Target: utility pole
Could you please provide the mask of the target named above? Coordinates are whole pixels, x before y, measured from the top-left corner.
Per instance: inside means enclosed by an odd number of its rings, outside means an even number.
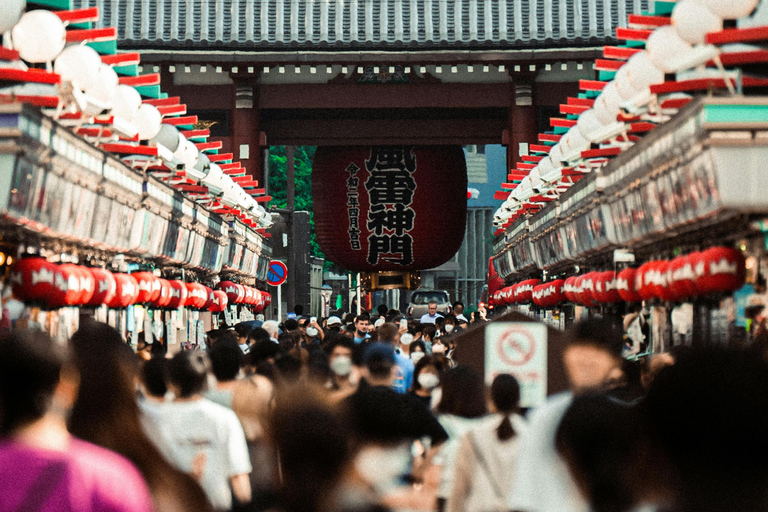
[[[288,233],[288,260],[287,264],[288,270],[288,274],[286,294],[287,312],[291,312],[296,302],[296,289],[295,285],[297,276],[296,271],[296,260],[294,240],[295,236],[294,221],[295,199],[295,189],[294,146],[286,146],[287,174],[286,172],[287,186]]]

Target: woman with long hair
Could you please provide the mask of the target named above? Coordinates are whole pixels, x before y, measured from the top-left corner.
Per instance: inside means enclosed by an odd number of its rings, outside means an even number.
[[[83,324],[70,341],[81,378],[78,394],[69,422],[69,431],[77,437],[121,454],[136,465],[149,487],[156,510],[165,512],[200,511],[209,511],[213,510],[201,488],[192,477],[172,467],[142,429],[139,409],[135,394],[135,384],[138,371],[137,357],[122,339],[118,331],[106,324],[92,321]]]
[[[518,435],[525,427],[525,422],[518,413],[520,390],[517,380],[510,374],[500,374],[494,380],[491,387],[491,408],[496,417],[476,429],[470,430],[461,441],[456,461],[453,485],[446,506],[447,512],[502,512],[509,509],[505,502],[509,489],[508,485],[517,468]]]

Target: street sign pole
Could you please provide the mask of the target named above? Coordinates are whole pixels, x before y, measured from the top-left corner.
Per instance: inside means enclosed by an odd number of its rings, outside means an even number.
[[[279,324],[282,318],[282,284],[278,286],[277,287],[277,294],[278,312],[278,316],[277,320]]]

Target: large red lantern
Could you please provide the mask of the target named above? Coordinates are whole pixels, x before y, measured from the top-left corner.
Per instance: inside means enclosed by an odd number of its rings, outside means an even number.
[[[249,286],[245,286],[245,294],[244,303],[250,305],[254,304],[254,297],[255,299],[253,288]]]
[[[316,239],[327,258],[347,269],[357,271],[403,271],[434,268],[449,260],[459,249],[463,241],[466,219],[466,198],[467,178],[464,152],[460,146],[426,146],[422,147],[391,146],[387,147],[320,147],[316,150],[312,172],[312,189]]]
[[[264,300],[264,304],[265,308],[270,306],[271,304],[272,298],[270,293],[266,292],[262,292],[262,296]]]
[[[59,271],[63,274],[66,284],[66,290],[63,296],[59,295],[55,301],[49,303],[53,307],[73,306],[78,305],[82,296],[81,287],[81,275],[78,265],[68,263],[59,265]]]
[[[714,247],[702,252],[700,260],[703,264],[703,271],[696,281],[696,289],[699,295],[704,295],[714,293],[728,293],[739,289],[744,283],[746,272],[745,259],[741,251],[728,247]]]
[[[631,268],[627,268],[618,273],[615,283],[617,291],[622,299],[627,302],[639,302],[643,299],[637,292],[635,287],[636,283],[635,281],[636,269]]]
[[[557,280],[538,285],[534,288],[533,295],[533,299],[534,303],[542,307],[551,307],[555,306],[566,299],[563,289],[564,288],[565,280]]]
[[[55,286],[56,275],[58,271],[56,265],[41,257],[25,257],[16,261],[11,269],[10,278],[13,295],[22,302],[30,303],[47,304],[49,297],[56,293]]]
[[[203,285],[198,283],[186,283],[187,293],[188,291],[186,306],[196,309],[200,309],[204,307],[208,299],[207,291]]]
[[[616,273],[613,271],[604,271],[606,272],[597,273],[595,280],[595,300],[601,303],[605,303],[609,304],[614,303],[621,302],[622,299],[617,288],[616,279]]]
[[[94,290],[91,298],[84,303],[83,306],[97,307],[110,301],[115,296],[116,290],[116,282],[114,276],[110,271],[100,268],[87,268],[86,270],[91,274],[94,280]]]
[[[82,266],[77,267],[80,277],[80,283],[81,295],[79,299],[79,305],[86,305],[92,298],[95,292],[96,280],[86,267]]]
[[[151,272],[147,272],[145,271],[132,274],[137,281],[139,289],[139,295],[137,299],[137,303],[153,303],[160,296],[161,290],[161,285],[159,279]]]
[[[171,287],[170,300],[167,307],[171,309],[177,309],[187,305],[188,291],[184,282],[176,280],[168,281]]]
[[[533,291],[534,287],[538,285],[541,281],[537,279],[530,279],[519,283],[515,290],[515,302],[520,303],[531,302],[533,298]]]
[[[546,300],[545,302],[543,295],[543,291],[545,287],[546,289],[546,284],[540,284],[535,286],[533,290],[532,297],[533,303],[544,308]]]
[[[229,303],[239,303],[240,299],[240,290],[237,284],[231,281],[222,281],[217,284],[217,288],[222,291],[226,293]]]
[[[107,306],[113,309],[119,309],[124,308],[135,303],[139,295],[138,284],[136,280],[132,275],[120,273],[117,273],[112,275],[114,276],[116,287],[115,295],[107,304]]]
[[[577,277],[573,276],[567,278],[563,286],[563,291],[565,296],[568,301],[573,302],[577,302],[576,292],[576,283]]]
[[[204,304],[201,309],[210,310],[210,308],[213,304],[217,297],[213,294],[214,290],[208,286],[204,286],[204,290],[206,295],[206,300]]]
[[[262,297],[262,293],[259,289],[254,289],[255,302],[254,305],[254,312],[258,314],[259,313],[261,313],[264,309],[264,302]]]
[[[671,261],[668,270],[668,275],[669,285],[673,292],[676,300],[682,300],[690,297],[696,294],[695,279],[695,275],[691,259],[687,256],[680,256]]]
[[[213,296],[208,308],[211,312],[215,313],[219,313],[224,311],[228,303],[228,295],[224,291],[220,290],[213,290]]]
[[[164,279],[158,279],[160,286],[160,292],[157,298],[152,301],[152,306],[156,308],[164,308],[168,306],[171,300],[172,288],[170,282]]]
[[[581,290],[580,297],[580,303],[585,306],[589,307],[597,305],[594,295],[595,289],[595,280],[599,273],[597,272],[589,272],[583,276],[580,284]]]
[[[635,273],[635,289],[643,301],[644,300],[649,300],[654,298],[654,294],[652,278],[652,274],[654,262],[649,262],[640,266]]]

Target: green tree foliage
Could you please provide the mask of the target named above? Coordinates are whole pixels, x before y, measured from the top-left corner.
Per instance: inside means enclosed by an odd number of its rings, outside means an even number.
[[[310,242],[312,255],[321,258],[325,258],[317,243],[314,229],[313,204],[311,189],[311,177],[312,163],[316,148],[312,146],[297,146],[294,152],[295,194],[294,201],[294,210],[304,210],[310,212]],[[270,146],[269,153],[269,192],[272,197],[271,206],[278,208],[287,208],[287,159],[285,146]]]

